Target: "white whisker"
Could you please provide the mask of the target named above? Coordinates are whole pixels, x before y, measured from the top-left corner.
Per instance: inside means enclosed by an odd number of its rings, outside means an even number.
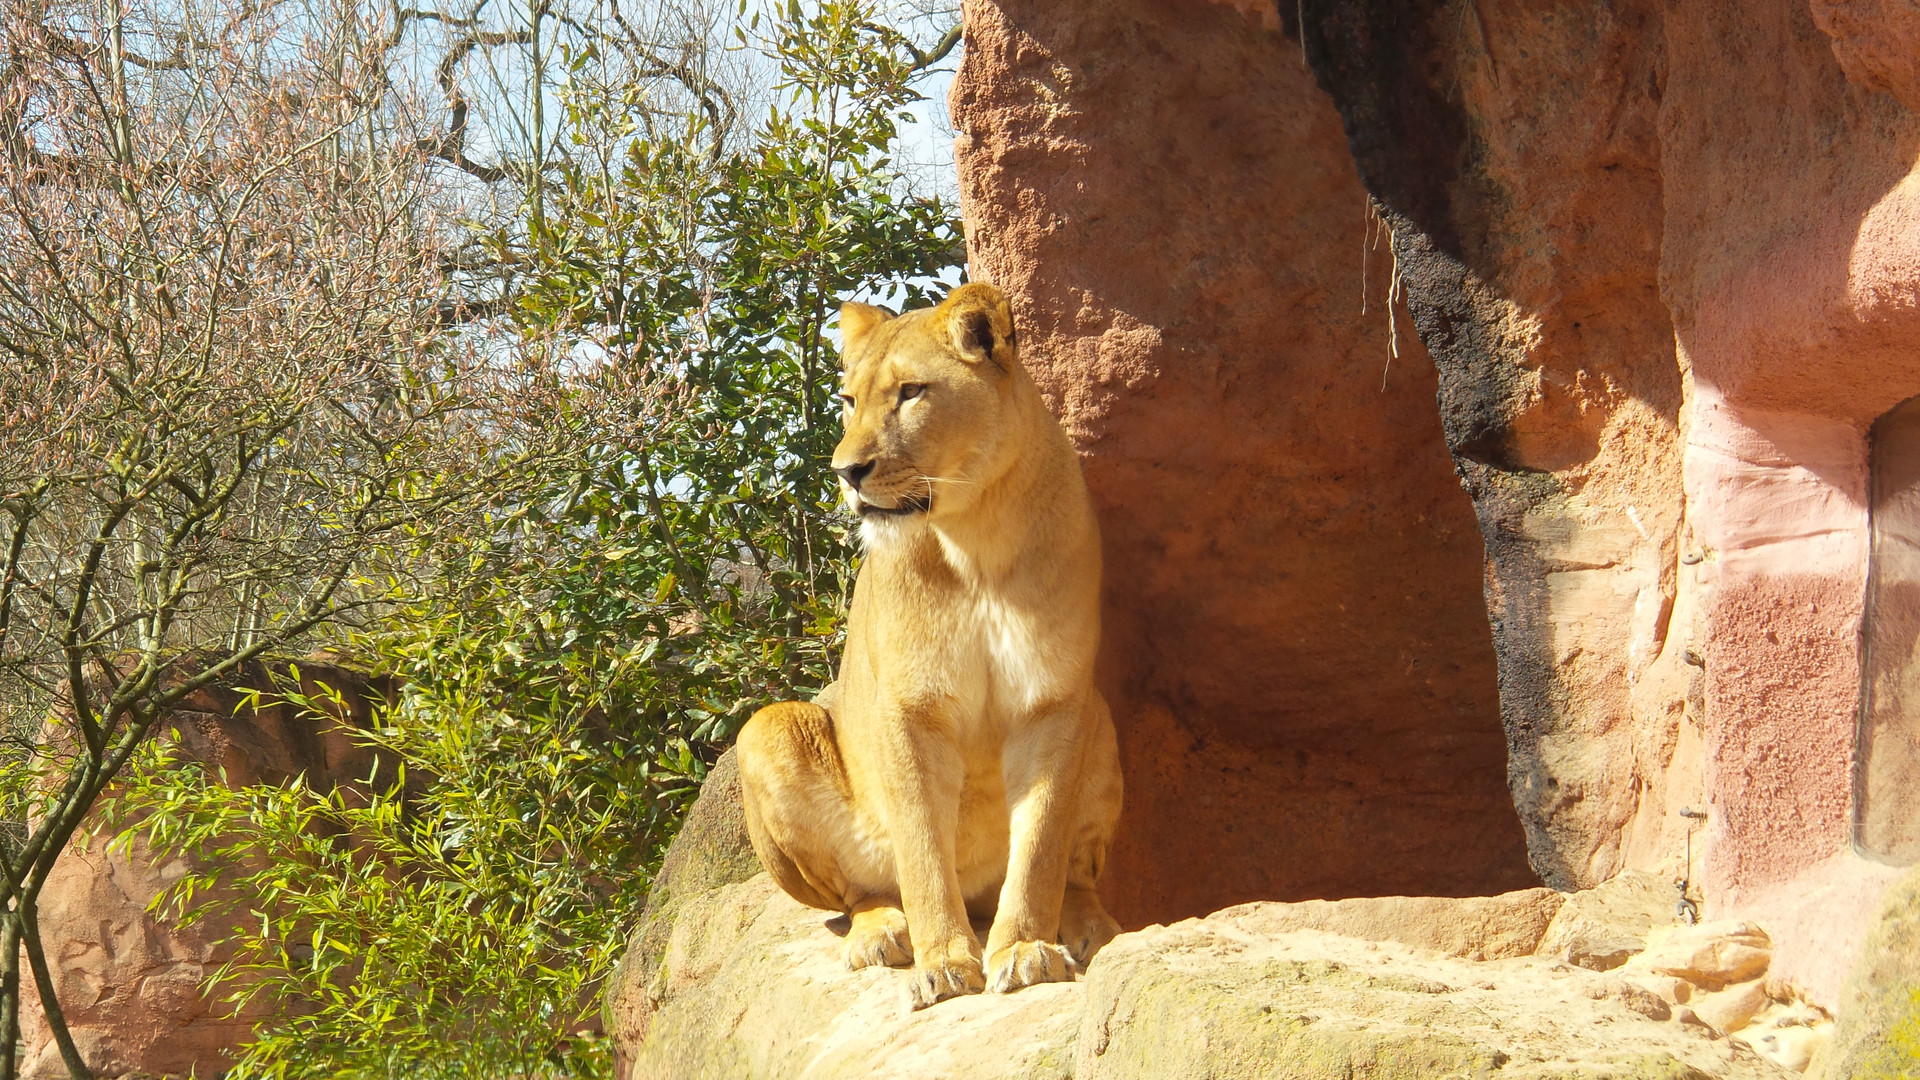
[[[921,475],[915,479],[931,484],[937,484],[941,483],[971,486],[977,482],[969,479],[953,477],[940,477]]]

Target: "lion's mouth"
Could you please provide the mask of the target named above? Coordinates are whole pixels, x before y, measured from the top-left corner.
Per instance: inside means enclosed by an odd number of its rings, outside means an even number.
[[[869,502],[862,498],[858,512],[863,519],[870,516],[897,517],[929,512],[931,504],[931,493],[907,497],[891,507],[884,507]]]

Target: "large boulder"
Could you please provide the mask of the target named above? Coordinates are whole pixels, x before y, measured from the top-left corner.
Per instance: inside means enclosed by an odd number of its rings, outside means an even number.
[[[750,1080],[808,1076],[821,1080],[897,1076],[982,1080],[1071,1077],[1080,985],[1057,984],[1014,995],[977,995],[918,1012],[909,1011],[902,973],[880,967],[849,972],[840,952],[845,923],[787,898],[765,874],[683,900],[658,965],[646,1036],[634,1043],[629,1026],[613,1029],[628,1080],[671,1080],[700,1077]]]
[[[707,894],[717,888],[750,879],[762,871],[746,831],[737,760],[733,750],[726,751],[711,768],[696,799],[652,883],[641,919],[630,933],[626,952],[608,979],[604,994],[603,1025],[618,1047],[636,1046],[647,1036],[657,1004],[672,986],[671,970],[665,962],[676,922],[691,903],[706,904]]]
[[[1627,980],[1532,957],[1475,962],[1396,945],[1307,931],[1264,933],[1237,911],[1122,936],[1095,961],[1087,976],[1076,1076],[1136,1080],[1182,1077],[1265,1078],[1283,1063],[1288,1077],[1420,1078],[1450,1076],[1577,1077],[1771,1077],[1789,1075],[1756,1055],[1731,1054],[1703,1028],[1683,1022],[1656,996]]]
[[[1679,892],[1670,884],[1651,874],[1629,871],[1593,889],[1571,895],[1555,914],[1541,941],[1539,951],[1573,965],[1603,971],[1618,967],[1646,948],[1646,939],[1656,928],[1672,924],[1678,910]]]

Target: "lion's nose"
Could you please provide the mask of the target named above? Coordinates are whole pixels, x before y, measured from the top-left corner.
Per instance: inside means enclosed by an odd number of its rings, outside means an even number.
[[[832,470],[854,489],[858,490],[863,480],[873,471],[875,462],[871,460],[867,462],[836,467]]]

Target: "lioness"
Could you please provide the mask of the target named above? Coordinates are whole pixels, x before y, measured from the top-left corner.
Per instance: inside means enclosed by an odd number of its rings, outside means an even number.
[[[741,732],[737,750],[752,846],[771,875],[798,902],[851,916],[844,952],[849,967],[914,964],[909,996],[916,1010],[955,995],[1070,979],[1119,930],[1094,891],[1122,803],[1115,734],[1106,703],[1090,683],[1099,634],[1100,549],[1097,526],[1075,453],[1018,359],[1009,303],[991,284],[958,287],[941,305],[900,315],[856,302],[841,307],[844,436],[832,457],[846,503],[859,516],[866,552],[857,578],[839,679],[813,703],[785,702],[759,710]],[[970,918],[991,919],[984,965]]]

